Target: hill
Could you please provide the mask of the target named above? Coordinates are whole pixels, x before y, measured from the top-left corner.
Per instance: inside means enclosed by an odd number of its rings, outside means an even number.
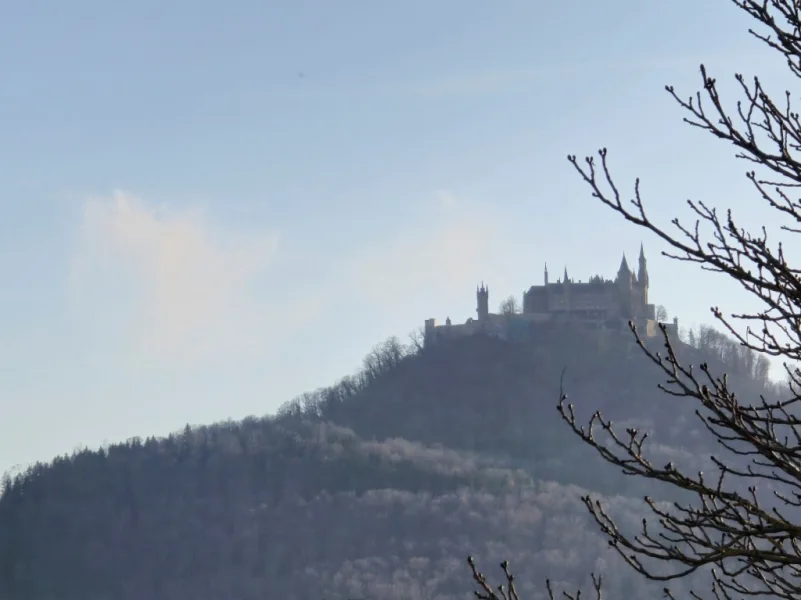
[[[644,596],[654,591],[628,573],[589,524],[578,498],[585,488],[596,492],[632,527],[640,521],[643,509],[639,484],[608,469],[561,424],[555,408],[563,368],[566,387],[585,413],[595,409],[654,432],[654,458],[703,468],[710,443],[694,426],[691,407],[658,392],[659,369],[647,363],[628,335],[553,328],[534,343],[513,343],[482,337],[427,348],[405,347],[394,338],[371,351],[360,373],[289,402],[275,416],[187,428],[164,439],[134,439],[102,449],[77,452],[4,479],[0,507],[0,597],[12,599],[140,599],[371,598],[469,598],[470,583],[464,557],[469,553],[492,563],[504,558],[520,566],[520,589],[530,598],[539,597],[545,576],[572,586],[586,584],[591,570],[606,572],[608,597]],[[763,363],[708,328],[678,348],[686,359],[729,371],[741,394],[775,393]]]

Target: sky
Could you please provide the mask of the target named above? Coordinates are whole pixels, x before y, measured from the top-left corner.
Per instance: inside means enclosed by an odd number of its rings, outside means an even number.
[[[354,372],[372,346],[395,334],[403,340],[427,318],[463,320],[475,314],[475,285],[488,283],[491,307],[543,280],[543,267],[584,280],[597,273],[613,278],[624,252],[635,260],[642,242],[648,259],[652,298],[685,326],[711,322],[710,305],[731,313],[748,305],[748,300],[716,276],[660,256],[661,242],[599,204],[565,158],[569,153],[584,156],[606,145],[619,184],[628,191],[638,175],[651,218],[662,224],[687,214],[688,197],[733,209],[740,220],[775,225],[749,187],[732,148],[682,124],[682,113],[663,88],[670,83],[685,97],[698,90],[702,61],[718,78],[731,106],[735,71],[789,86],[782,63],[747,34],[748,20],[727,0],[532,2],[527,0],[285,1],[62,2],[29,0],[0,8],[0,470],[135,436],[164,435],[184,426],[272,413],[284,402]]]

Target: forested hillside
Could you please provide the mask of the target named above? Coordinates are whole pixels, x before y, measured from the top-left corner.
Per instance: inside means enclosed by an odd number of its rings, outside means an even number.
[[[523,344],[478,337],[424,349],[392,339],[370,352],[360,373],[285,404],[276,416],[188,428],[164,439],[139,439],[61,457],[4,480],[0,508],[0,597],[9,599],[154,600],[360,598],[379,599],[470,598],[467,553],[492,564],[505,558],[520,567],[519,589],[529,598],[542,597],[544,577],[573,586],[586,585],[591,571],[605,573],[607,598],[656,596],[660,594],[629,573],[590,524],[578,499],[583,488],[601,493],[613,512],[635,527],[643,513],[640,484],[612,471],[568,431],[555,409],[563,369],[565,387],[582,414],[598,409],[636,427],[653,431],[655,459],[704,468],[710,440],[696,427],[691,407],[658,391],[659,370],[646,362],[629,333],[592,334],[572,329],[551,329],[534,343]],[[694,333],[677,349],[686,360],[727,371],[740,395],[775,394],[765,363],[710,329]]]

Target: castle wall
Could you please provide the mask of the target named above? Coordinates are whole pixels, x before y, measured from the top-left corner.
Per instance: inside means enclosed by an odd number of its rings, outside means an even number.
[[[614,282],[608,282],[578,283],[571,282],[566,285],[562,283],[550,284],[546,286],[532,286],[524,296],[524,313],[539,313],[543,312],[561,315],[569,313],[571,318],[581,320],[601,320],[620,317],[627,317],[628,313],[619,288]]]
[[[528,291],[524,293],[523,302],[523,313],[526,314],[542,312],[546,312],[549,310],[548,299],[548,295],[545,286],[532,286]]]
[[[449,324],[437,325],[435,319],[427,319],[425,329],[425,339],[427,343],[435,341],[439,339],[454,339],[474,335],[481,330],[481,325],[478,321],[470,319],[465,324]]]

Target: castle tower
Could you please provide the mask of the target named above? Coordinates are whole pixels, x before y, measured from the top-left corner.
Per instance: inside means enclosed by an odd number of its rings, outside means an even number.
[[[569,321],[571,317],[571,294],[569,286],[570,282],[568,274],[567,267],[565,266],[563,278],[565,305],[564,304],[565,315]]]
[[[488,287],[485,288],[483,281],[481,285],[477,290],[477,314],[479,322],[487,320],[489,314],[488,305]]]
[[[621,316],[625,319],[630,319],[632,316],[632,300],[633,274],[630,270],[624,252],[615,282],[619,290],[623,313]]]
[[[639,266],[637,278],[638,279],[638,283],[642,291],[644,304],[648,304],[648,297],[649,279],[646,260],[644,253],[643,245],[641,244],[639,259]]]
[[[617,275],[617,282],[622,283],[629,284],[631,280],[631,272],[627,263],[626,257],[624,252],[622,259]]]

